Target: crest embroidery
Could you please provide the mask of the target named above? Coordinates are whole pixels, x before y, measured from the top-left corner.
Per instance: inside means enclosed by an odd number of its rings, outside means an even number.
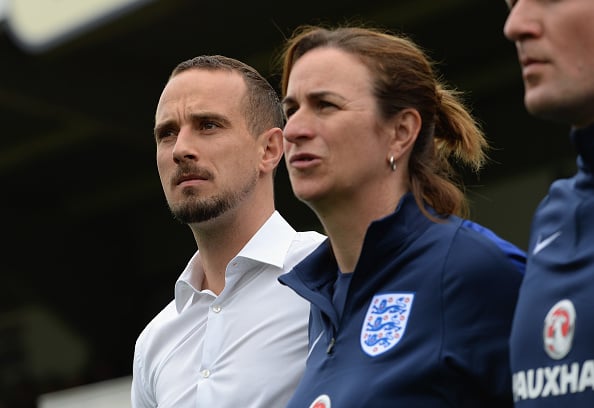
[[[360,343],[364,352],[373,357],[382,354],[395,346],[401,340],[404,335],[410,312],[414,298],[414,293],[386,293],[374,295],[366,314],[361,332]]]

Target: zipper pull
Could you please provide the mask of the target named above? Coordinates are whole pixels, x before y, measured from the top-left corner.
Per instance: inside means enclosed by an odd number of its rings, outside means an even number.
[[[331,354],[332,351],[335,343],[335,339],[336,338],[332,337],[327,348],[327,354]]]

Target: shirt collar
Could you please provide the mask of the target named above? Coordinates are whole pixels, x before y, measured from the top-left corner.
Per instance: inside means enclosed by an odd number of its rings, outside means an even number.
[[[237,257],[245,258],[272,265],[282,269],[286,254],[295,236],[296,232],[282,217],[276,210],[262,227],[256,233],[238,254]]]
[[[285,258],[291,244],[296,234],[296,232],[278,212],[274,211],[270,218],[265,222],[231,262],[238,258],[248,259],[259,263],[272,265],[278,268],[283,268]],[[201,282],[204,273],[201,265],[199,251],[197,251],[190,260],[175,284],[175,301],[177,312],[180,313],[186,306],[194,294],[201,291],[190,284],[193,275],[196,281]],[[213,292],[207,291],[203,291],[215,296]]]

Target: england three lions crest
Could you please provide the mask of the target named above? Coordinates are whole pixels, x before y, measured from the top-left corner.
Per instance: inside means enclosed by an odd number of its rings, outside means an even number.
[[[373,357],[383,353],[394,347],[400,341],[404,335],[414,297],[414,293],[386,293],[374,295],[369,307],[364,320],[360,340],[361,346],[364,352]]]

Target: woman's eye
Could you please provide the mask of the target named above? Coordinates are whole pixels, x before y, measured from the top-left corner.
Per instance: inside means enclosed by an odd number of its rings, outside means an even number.
[[[318,105],[319,109],[334,108],[335,108],[338,106],[333,103],[326,101],[322,100],[318,102]]]

